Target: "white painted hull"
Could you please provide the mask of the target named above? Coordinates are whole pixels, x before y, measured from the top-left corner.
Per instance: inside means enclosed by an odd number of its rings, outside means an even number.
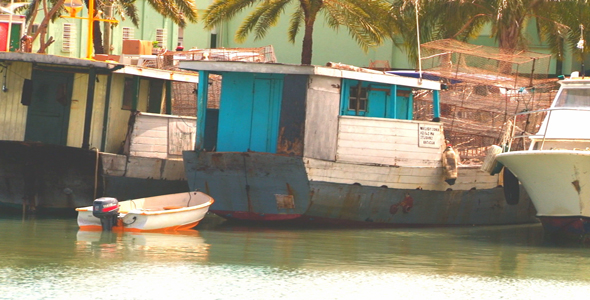
[[[573,216],[590,217],[590,151],[562,150],[549,150],[537,151],[523,151],[502,153],[497,156],[497,160],[510,169],[525,187],[537,211],[538,217],[569,217]]]
[[[206,194],[199,192],[182,193],[130,200],[119,202],[120,208],[119,222],[113,229],[113,231],[169,231],[190,229],[196,226],[204,217],[214,200]],[[92,206],[77,208],[78,214],[78,224],[81,230],[102,230],[101,222],[99,218],[94,217],[92,211]]]

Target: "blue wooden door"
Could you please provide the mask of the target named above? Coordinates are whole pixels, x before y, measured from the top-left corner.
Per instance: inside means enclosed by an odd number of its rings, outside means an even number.
[[[217,151],[232,152],[241,152],[250,151],[276,153],[278,133],[283,77],[264,74],[229,73],[223,75],[220,109],[219,114],[219,126],[217,138]]]
[[[381,89],[376,89],[370,88],[368,94],[368,98],[367,105],[368,107],[365,116],[372,117],[377,117],[382,118],[386,117],[386,110],[388,102],[388,97],[387,93]]]
[[[254,83],[254,88],[252,110],[250,145],[250,151],[275,153],[278,136],[278,118],[280,110],[280,95],[276,93],[280,84],[280,80],[267,78],[255,78]]]

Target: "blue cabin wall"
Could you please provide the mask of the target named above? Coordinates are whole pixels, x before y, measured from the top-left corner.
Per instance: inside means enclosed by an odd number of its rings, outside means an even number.
[[[217,151],[226,152],[244,152],[248,151],[276,153],[277,149],[278,133],[282,91],[284,75],[272,74],[237,73],[223,73],[219,114],[219,122],[217,140]]]
[[[351,90],[354,93],[359,84],[359,80],[344,79],[342,82],[341,115],[352,115],[370,117],[401,119],[411,120],[413,115],[412,94],[410,88],[393,85],[389,85],[367,82],[360,82],[361,89],[366,90],[366,102],[365,109],[357,111],[350,107]]]

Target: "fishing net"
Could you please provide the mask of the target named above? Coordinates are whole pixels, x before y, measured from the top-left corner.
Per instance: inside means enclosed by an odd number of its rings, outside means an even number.
[[[499,48],[468,44],[456,40],[447,39],[421,44],[422,66],[426,77],[430,76],[441,80],[446,89],[441,92],[441,120],[445,126],[445,137],[459,151],[463,164],[478,164],[482,162],[490,145],[501,143],[508,129],[507,122],[514,119],[515,114],[522,111],[538,110],[549,107],[558,87],[556,80],[548,78],[551,55],[525,51],[519,51],[513,54],[502,53]],[[530,117],[516,119],[515,131],[536,132],[543,117]],[[417,117],[428,119],[432,104],[427,98],[416,96],[414,104]]]

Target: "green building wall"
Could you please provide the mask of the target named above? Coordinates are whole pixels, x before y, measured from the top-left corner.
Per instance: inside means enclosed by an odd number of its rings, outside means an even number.
[[[324,65],[328,62],[338,62],[363,67],[368,67],[372,61],[381,60],[388,61],[392,69],[417,69],[416,64],[409,61],[405,52],[394,44],[391,40],[387,40],[380,46],[364,52],[349,35],[347,29],[343,27],[336,31],[328,27],[321,16],[316,21],[313,38],[313,54],[312,63],[316,65]],[[137,0],[136,4],[140,17],[140,25],[137,29],[128,18],[113,27],[111,40],[112,54],[120,54],[122,49],[122,35],[123,27],[133,28],[134,34],[133,38],[152,41],[156,40],[156,28],[165,28],[167,33],[166,49],[174,50],[179,42],[179,35],[182,31],[182,43],[185,50],[209,48],[213,45],[212,35],[210,31],[203,28],[202,23],[190,24],[182,30],[170,20],[164,18],[153,10],[145,0]],[[288,41],[287,35],[290,12],[288,8],[279,20],[278,24],[269,30],[265,38],[256,41],[252,34],[242,43],[236,42],[234,38],[235,34],[248,12],[238,14],[235,18],[220,25],[212,32],[217,34],[216,46],[228,48],[273,46],[278,61],[282,63],[300,64],[301,58],[301,45],[303,34],[301,30],[293,44]],[[49,24],[49,36],[53,36],[56,42],[48,48],[47,54],[75,57],[86,57],[87,20],[64,18],[60,18],[54,23]],[[562,63],[558,64],[556,60],[552,59],[549,74],[566,74],[580,70],[581,63],[573,58],[569,50]],[[76,28],[76,43],[71,52],[62,52],[63,23],[74,23]],[[533,21],[526,32],[529,40],[529,50],[542,53],[548,54],[550,49],[539,40]],[[495,47],[496,43],[490,36],[490,30],[486,29],[471,43]],[[211,0],[194,0],[199,11],[199,16],[202,17]],[[84,9],[78,16],[86,16],[88,10]],[[33,48],[34,53],[39,48],[38,41]],[[42,16],[37,16],[37,24],[41,22]],[[586,58],[586,65],[590,65],[590,58]]]

